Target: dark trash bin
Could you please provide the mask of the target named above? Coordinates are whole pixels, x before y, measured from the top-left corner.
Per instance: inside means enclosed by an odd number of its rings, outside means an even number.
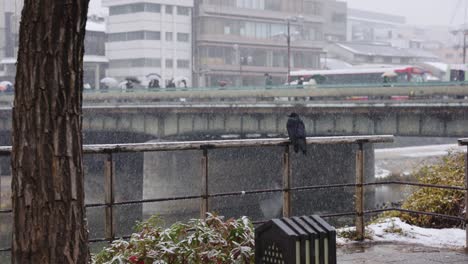
[[[311,216],[307,216],[277,219],[272,220],[255,229],[255,264],[268,264],[272,263],[283,264],[337,264],[336,253],[336,230],[321,218],[318,216],[315,215]]]

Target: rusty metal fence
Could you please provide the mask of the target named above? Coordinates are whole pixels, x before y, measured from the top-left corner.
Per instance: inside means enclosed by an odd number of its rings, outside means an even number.
[[[365,187],[381,185],[402,185],[465,191],[465,204],[468,208],[468,160],[466,164],[465,187],[433,185],[410,182],[394,181],[368,183],[364,181],[365,168],[364,149],[364,144],[387,143],[393,142],[393,136],[378,136],[332,137],[307,138],[307,144],[320,144],[324,145],[343,144],[354,144],[358,146],[355,158],[356,162],[355,183],[292,187],[292,178],[291,159],[289,143],[288,139],[263,139],[208,141],[180,142],[110,145],[84,145],[84,154],[102,154],[106,155],[104,170],[104,177],[105,199],[104,203],[87,204],[85,208],[105,208],[105,237],[91,240],[89,242],[102,242],[115,240],[116,234],[114,215],[114,210],[116,206],[132,205],[158,202],[200,199],[200,217],[204,218],[210,210],[209,203],[209,198],[239,196],[251,194],[282,193],[283,207],[282,216],[287,217],[292,216],[292,201],[291,196],[293,192],[324,189],[355,188],[355,207],[353,211],[341,213],[326,214],[321,216],[327,218],[345,216],[354,216],[358,240],[363,240],[365,235],[365,216],[388,211],[398,211],[411,214],[432,216],[459,221],[464,224],[467,231],[466,245],[468,249],[468,213],[463,217],[452,216],[428,212],[415,211],[398,208],[375,209],[367,210],[364,205]],[[118,153],[136,153],[170,151],[182,151],[185,150],[198,150],[202,151],[201,164],[201,189],[199,195],[170,197],[154,199],[144,199],[120,202],[115,202],[115,177],[113,156]],[[217,193],[209,192],[209,151],[214,149],[254,147],[273,147],[271,146],[283,147],[282,168],[283,187],[279,188]],[[0,147],[0,156],[7,156],[11,154],[11,147]],[[458,144],[468,146],[468,139],[460,139]],[[0,214],[11,214],[13,209],[2,209]],[[0,252],[10,251],[12,248],[0,248]]]

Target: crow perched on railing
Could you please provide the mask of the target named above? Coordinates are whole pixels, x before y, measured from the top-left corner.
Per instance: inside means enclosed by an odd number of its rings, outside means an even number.
[[[297,153],[300,149],[302,151],[304,155],[307,155],[306,134],[305,130],[305,126],[303,122],[300,118],[297,113],[292,113],[288,116],[289,118],[287,124],[287,129],[290,140],[294,147],[294,151]]]

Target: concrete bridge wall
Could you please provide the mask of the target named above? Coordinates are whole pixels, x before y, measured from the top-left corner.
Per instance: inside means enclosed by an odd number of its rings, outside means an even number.
[[[413,136],[462,137],[468,135],[468,105],[446,105],[436,106],[432,105],[394,106],[363,106],[359,105],[327,106],[306,105],[302,106],[236,106],[229,105],[209,107],[163,107],[106,109],[86,109],[84,124],[84,130],[116,130],[137,132],[155,136],[161,138],[186,135],[219,133],[224,134],[240,134],[244,135],[258,133],[263,135],[272,134],[286,134],[286,128],[287,114],[293,111],[298,112],[302,117],[306,125],[306,129],[309,136],[331,135],[367,135],[390,134],[401,136]]]
[[[392,134],[397,136],[454,137],[468,136],[468,103],[406,103],[387,104],[382,103],[338,104],[266,104],[240,105],[236,104],[196,105],[179,105],[118,106],[88,107],[84,109],[84,131],[116,131],[134,133],[139,133],[159,138],[173,138],[185,135],[238,134],[246,135],[256,133],[263,134],[286,135],[286,128],[287,114],[294,111],[301,115],[306,125],[308,136],[333,135],[367,135]],[[0,109],[0,131],[9,131],[11,127],[11,109]]]

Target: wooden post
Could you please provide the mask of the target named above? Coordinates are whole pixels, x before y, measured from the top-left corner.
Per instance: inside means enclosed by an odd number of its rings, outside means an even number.
[[[365,235],[364,216],[364,190],[363,186],[364,180],[364,158],[363,143],[359,141],[359,147],[356,154],[356,181],[355,204],[355,209],[356,217],[355,221],[356,229],[357,240],[363,241]]]
[[[290,150],[289,145],[290,144],[286,145],[285,150],[283,156],[283,217],[290,217],[291,215],[291,194],[290,190],[291,184],[291,172],[292,174],[290,159]]]
[[[109,153],[105,162],[105,201],[106,205],[105,212],[105,229],[106,237],[109,241],[113,241],[115,238],[115,232],[113,215],[113,205],[115,201],[114,192],[114,173],[113,158],[112,153]]]
[[[209,209],[208,204],[208,151],[205,147],[203,150],[203,156],[201,160],[202,166],[201,165],[202,171],[202,187],[201,194],[202,198],[201,199],[200,214],[200,218],[202,219],[206,219],[206,215]]]

